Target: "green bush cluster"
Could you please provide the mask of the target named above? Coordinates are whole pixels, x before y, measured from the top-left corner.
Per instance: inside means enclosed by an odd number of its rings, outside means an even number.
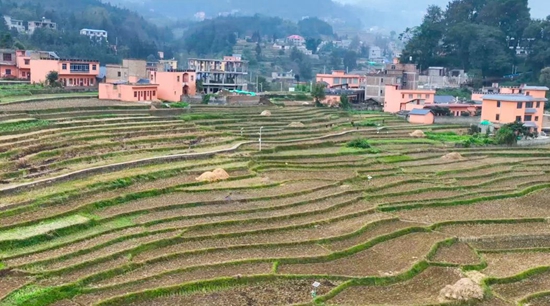
[[[168,105],[172,108],[187,108],[189,105],[189,103],[185,102],[175,102],[177,103],[172,103]]]
[[[351,141],[346,144],[346,147],[351,148],[367,149],[371,148],[371,146],[368,142],[367,139],[362,139],[358,138]]]
[[[186,121],[202,120],[217,119],[221,119],[225,118],[225,116],[221,114],[187,114],[189,115],[184,115],[180,116],[180,119]]]
[[[483,146],[487,145],[494,144],[494,140],[485,135],[476,134],[472,135],[459,135],[454,132],[426,132],[426,138],[431,140],[457,144],[464,147],[479,146]]]

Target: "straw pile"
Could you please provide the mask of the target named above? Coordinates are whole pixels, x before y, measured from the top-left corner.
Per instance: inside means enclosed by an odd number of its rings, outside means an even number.
[[[211,172],[209,171],[205,172],[195,179],[198,181],[205,182],[205,181],[209,182],[213,182],[221,180],[225,180],[229,178],[229,174],[223,169],[219,168]]]

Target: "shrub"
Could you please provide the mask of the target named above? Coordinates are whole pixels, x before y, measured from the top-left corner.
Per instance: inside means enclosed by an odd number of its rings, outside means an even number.
[[[513,129],[507,126],[502,126],[497,132],[495,138],[495,143],[500,144],[513,145],[517,143],[517,137]]]
[[[170,105],[169,103],[170,107],[175,108],[185,108],[189,106],[189,103],[185,102],[179,102],[175,103],[171,103]]]
[[[366,139],[354,139],[346,144],[346,147],[351,148],[367,149],[372,148]]]
[[[202,99],[201,103],[204,104],[208,104],[211,98],[211,94],[206,94],[202,96]]]
[[[365,127],[374,127],[378,125],[374,122],[369,120],[366,120],[359,122],[354,125]]]

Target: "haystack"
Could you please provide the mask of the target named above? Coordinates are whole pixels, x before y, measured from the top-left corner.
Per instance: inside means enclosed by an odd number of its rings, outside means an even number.
[[[303,123],[299,122],[293,122],[289,124],[288,127],[293,127],[298,128],[305,127],[305,125]]]
[[[261,116],[271,116],[271,112],[268,110],[264,110],[261,114]]]
[[[441,157],[442,159],[449,160],[463,160],[464,158],[461,154],[456,152],[451,152],[453,153],[449,153]]]
[[[453,285],[448,285],[440,291],[439,298],[440,302],[453,301],[469,301],[475,299],[479,300],[483,299],[484,295],[483,289],[470,278],[462,278],[457,282]]]
[[[422,138],[426,137],[426,136],[423,131],[419,130],[417,130],[409,134],[410,136],[418,138]]]
[[[223,169],[219,168],[211,172],[209,171],[205,172],[195,179],[198,181],[205,182],[203,181],[213,182],[221,180],[225,180],[229,178],[229,174]]]

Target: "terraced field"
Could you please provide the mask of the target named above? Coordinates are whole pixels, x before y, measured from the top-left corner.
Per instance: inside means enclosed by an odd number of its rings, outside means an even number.
[[[147,104],[123,104],[87,99],[0,105],[0,305],[343,305],[440,305],[453,302],[453,298],[441,296],[440,290],[467,277],[484,290],[485,299],[470,301],[468,305],[550,305],[550,147],[522,148],[510,147],[455,148],[454,144],[408,136],[413,131],[421,128],[384,114],[351,114],[336,110],[301,107],[268,107],[273,116],[259,116],[265,108],[192,106],[191,110],[150,110]],[[226,170],[230,178],[214,182],[196,181],[198,175],[219,168]],[[372,147],[368,149],[348,147],[347,142],[365,138]],[[354,122],[367,121],[383,124],[385,128],[351,126]],[[433,131],[466,131],[460,126],[432,126]],[[441,158],[452,151],[464,156],[456,161]],[[292,122],[302,122],[304,127],[289,127]],[[262,151],[257,143],[262,126]],[[312,296],[314,281],[321,284]]]

